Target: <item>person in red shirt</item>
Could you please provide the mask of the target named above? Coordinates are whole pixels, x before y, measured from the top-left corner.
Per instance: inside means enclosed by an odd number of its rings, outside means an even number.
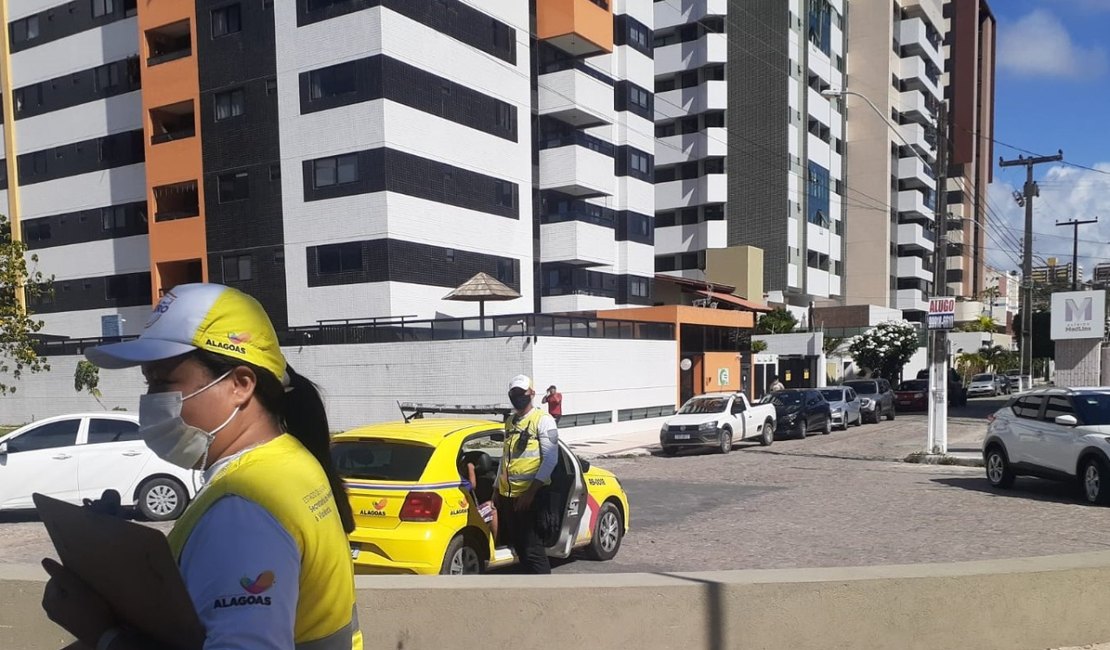
[[[562,403],[563,399],[562,394],[556,391],[556,386],[550,385],[541,401],[548,405],[548,411],[558,425],[562,413]]]

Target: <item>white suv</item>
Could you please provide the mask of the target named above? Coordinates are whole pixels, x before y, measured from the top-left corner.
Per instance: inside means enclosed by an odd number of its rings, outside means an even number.
[[[1010,488],[1016,476],[1027,475],[1053,480],[1076,482],[1089,503],[1110,504],[1110,408],[1110,387],[1092,388],[1058,388],[1038,389],[1013,397],[1006,406],[988,418],[989,426],[983,449],[987,478],[994,487]]]

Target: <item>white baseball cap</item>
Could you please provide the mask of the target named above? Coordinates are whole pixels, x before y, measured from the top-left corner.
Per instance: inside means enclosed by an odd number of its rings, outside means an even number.
[[[510,381],[509,388],[510,391],[517,388],[527,391],[532,389],[533,387],[531,379],[525,375],[517,375]]]

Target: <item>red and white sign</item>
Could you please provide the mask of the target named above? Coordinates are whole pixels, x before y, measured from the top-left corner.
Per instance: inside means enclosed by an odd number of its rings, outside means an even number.
[[[929,304],[929,311],[927,317],[927,329],[953,329],[954,325],[954,317],[956,301],[954,297],[935,297],[930,299]]]

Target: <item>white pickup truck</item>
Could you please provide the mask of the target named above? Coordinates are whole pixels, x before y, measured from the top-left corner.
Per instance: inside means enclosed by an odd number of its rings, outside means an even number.
[[[665,422],[660,432],[660,444],[665,455],[674,455],[679,449],[698,447],[713,447],[721,453],[729,453],[735,441],[757,439],[764,446],[771,445],[774,439],[776,411],[772,404],[752,404],[744,393],[710,393],[691,398],[680,408],[676,414]]]

